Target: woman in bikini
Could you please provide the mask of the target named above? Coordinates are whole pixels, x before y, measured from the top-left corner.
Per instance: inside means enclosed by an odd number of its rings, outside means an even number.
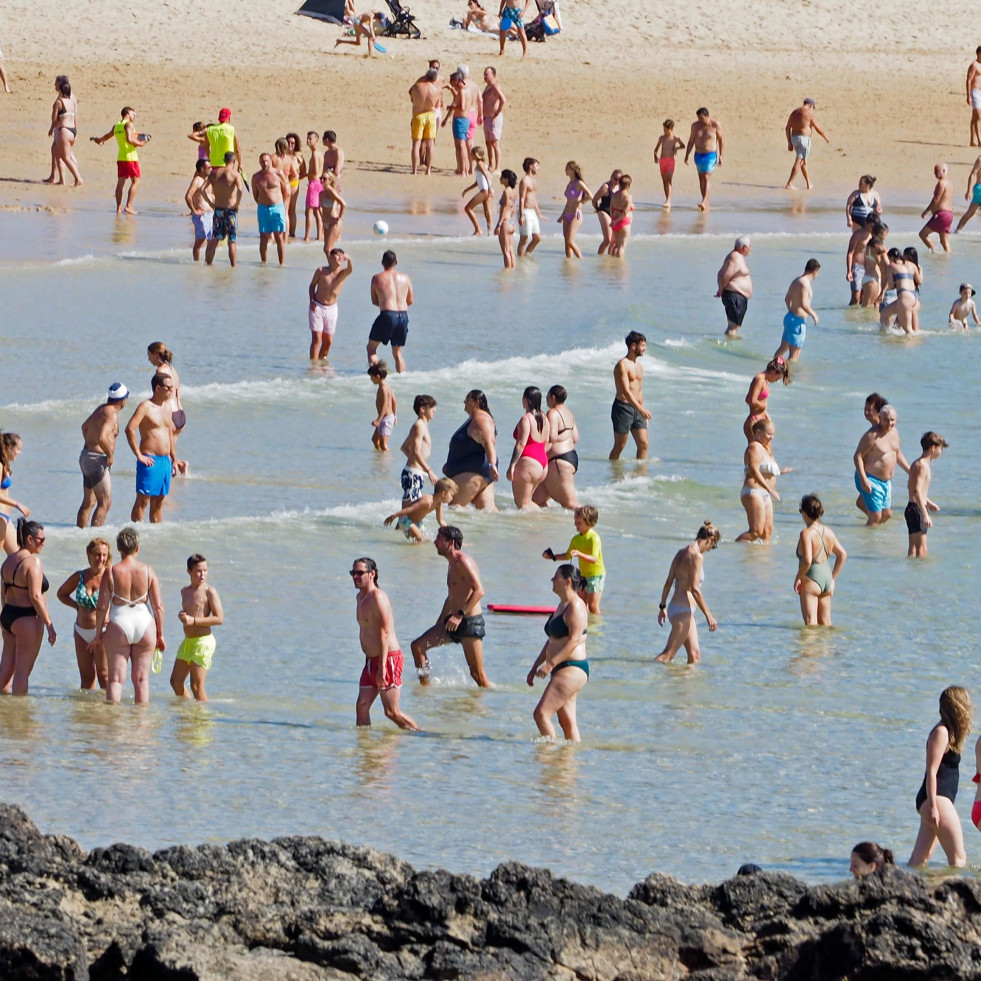
[[[836,580],[840,574],[848,555],[834,533],[825,527],[821,521],[824,511],[821,501],[816,495],[808,494],[801,499],[799,510],[805,526],[800,533],[796,551],[799,562],[797,573],[794,580],[794,590],[799,596],[802,616],[806,626],[831,626],[831,602]],[[833,569],[829,563],[832,555],[836,558]]]
[[[500,207],[498,223],[495,228],[495,232],[498,236],[504,263],[504,268],[515,268],[515,257],[513,245],[513,239],[515,228],[514,215],[516,196],[517,175],[511,170],[505,169],[501,172],[500,181],[503,189],[499,203]]]
[[[528,386],[522,395],[522,405],[525,410],[513,433],[515,445],[506,476],[511,483],[514,500],[518,508],[537,510],[538,506],[533,499],[535,491],[544,480],[548,461],[546,449],[549,442],[550,430],[548,419],[541,411],[542,393],[537,387]]]
[[[324,254],[329,258],[330,251],[335,248],[341,237],[343,226],[343,218],[346,207],[346,203],[339,193],[336,175],[331,171],[325,169],[322,176],[322,187],[320,195],[320,209],[324,233]]]
[[[299,186],[301,181],[306,177],[306,162],[300,150],[301,142],[298,134],[291,132],[286,135],[287,152],[292,156],[294,164],[289,180],[290,188],[290,196],[288,212],[289,226],[288,237],[295,237],[297,218],[296,212]]]
[[[55,79],[55,87],[58,94],[52,108],[51,124],[47,136],[52,137],[51,154],[51,172],[45,183],[61,185],[65,183],[64,171],[66,167],[74,179],[74,186],[79,186],[83,184],[73,150],[77,135],[77,102],[74,96],[67,76],[61,75]]]
[[[632,222],[631,214],[634,208],[629,190],[633,179],[628,175],[624,174],[620,179],[619,188],[613,195],[611,201],[611,223],[612,243],[609,249],[609,254],[618,258],[623,256],[630,233],[629,229]]]
[[[576,715],[578,694],[588,682],[589,672],[585,641],[588,617],[586,606],[578,594],[581,583],[580,572],[571,563],[559,565],[552,579],[552,589],[560,602],[544,626],[547,639],[526,678],[529,687],[533,687],[536,676],[550,679],[534,712],[534,717],[541,735],[553,740],[556,734],[550,718],[556,714],[566,740],[578,742],[580,738]]]
[[[885,329],[889,327],[894,315],[896,319],[896,325],[906,333],[913,332],[913,314],[917,300],[915,292],[916,265],[905,260],[898,248],[890,248],[887,254],[888,262],[885,279],[883,284],[886,295],[891,290],[896,290],[896,298],[880,309],[880,326]]]
[[[787,361],[781,355],[772,359],[762,371],[757,373],[752,380],[745,401],[749,408],[749,413],[743,425],[743,430],[748,442],[753,442],[752,427],[755,422],[761,419],[770,420],[767,408],[769,395],[769,386],[782,379],[785,386],[791,384],[791,369]]]
[[[485,163],[486,155],[483,147],[473,147],[470,151],[470,157],[476,182],[469,185],[460,193],[463,198],[472,190],[476,189],[477,193],[465,204],[464,209],[465,213],[472,223],[474,228],[473,236],[478,236],[482,234],[474,211],[478,205],[482,206],[488,235],[491,235],[491,209],[492,187],[490,174]]]
[[[882,291],[879,268],[881,259],[886,251],[883,238],[879,235],[870,240],[865,250],[864,267],[864,273],[860,287],[860,304],[864,309],[877,305]]]
[[[592,194],[584,182],[579,166],[574,160],[566,164],[565,172],[569,180],[564,192],[564,207],[558,221],[561,225],[565,244],[565,254],[567,258],[582,258],[582,253],[575,241],[575,237],[582,223],[583,217],[582,210],[583,202],[592,198]]]
[[[0,692],[24,695],[28,693],[30,675],[36,662],[46,627],[49,644],[55,645],[56,632],[47,608],[44,594],[50,586],[43,571],[39,553],[46,540],[43,526],[37,522],[20,519],[17,526],[17,551],[7,557],[0,568],[0,582],[2,586],[2,607],[0,611],[0,627],[2,631],[2,654],[0,658]]]
[[[924,777],[915,802],[920,819],[920,826],[908,865],[915,867],[927,864],[939,841],[951,867],[966,867],[966,857],[961,822],[954,804],[959,782],[959,767],[961,751],[972,724],[972,706],[969,694],[962,686],[950,686],[943,691],[939,700],[940,720],[930,732],[926,745],[926,765]]]
[[[186,416],[180,397],[180,379],[173,365],[173,354],[163,342],[153,342],[147,347],[148,360],[155,368],[155,374],[168,375],[173,379],[173,395],[167,404],[172,414],[172,419],[175,429],[175,448],[177,440],[186,424]],[[186,463],[182,461],[183,467],[178,463],[178,468],[181,473],[186,473]]]
[[[135,529],[128,527],[120,531],[115,541],[122,559],[104,572],[100,583],[96,620],[99,638],[104,646],[108,663],[107,701],[117,703],[121,700],[127,665],[130,661],[136,705],[149,702],[149,673],[155,648],[163,652],[166,648],[163,629],[164,611],[159,581],[152,568],[138,561],[139,537]]]
[[[704,579],[703,564],[704,553],[717,547],[722,533],[709,521],[705,521],[699,529],[693,542],[675,554],[663,587],[659,606],[658,623],[661,627],[670,620],[671,628],[664,650],[654,659],[664,663],[670,662],[681,647],[685,647],[688,664],[697,663],[701,658],[694,612],[696,606],[705,615],[710,632],[717,630],[717,623],[708,608],[700,587]],[[667,597],[674,583],[674,593],[669,602]]]
[[[578,469],[579,459],[575,447],[579,439],[579,432],[574,415],[566,404],[568,393],[562,385],[552,385],[546,396],[547,411],[546,416],[549,427],[550,439],[547,449],[548,462],[544,480],[536,488],[533,498],[534,502],[541,507],[545,507],[550,499],[555,500],[560,506],[573,510],[579,506],[575,485],[575,475]]]
[[[98,640],[98,627],[96,617],[101,579],[111,560],[111,547],[108,540],[101,538],[91,540],[85,550],[90,567],[72,573],[57,591],[57,599],[77,612],[73,633],[81,689],[88,690],[99,688],[106,689],[108,685],[108,670],[105,652]]]
[[[747,514],[749,529],[737,537],[736,542],[750,542],[761,540],[765,543],[769,543],[773,530],[773,499],[780,500],[776,487],[776,479],[781,474],[789,472],[794,468],[780,468],[772,455],[772,445],[775,429],[772,419],[757,419],[751,428],[753,439],[744,451],[744,483],[739,497]]]
[[[906,247],[903,252],[903,258],[912,269],[913,275],[915,303],[913,308],[911,322],[911,332],[919,332],[919,316],[921,307],[920,294],[920,288],[923,282],[923,270],[918,260],[918,253],[915,247]]]
[[[16,527],[12,524],[10,516],[11,509],[16,509],[27,519],[30,515],[30,510],[7,494],[12,484],[11,472],[13,463],[21,452],[22,442],[19,434],[0,431],[0,535],[4,551],[9,555],[18,550]]]
[[[622,170],[616,169],[612,173],[608,181],[601,185],[592,199],[592,204],[597,214],[602,234],[602,239],[597,254],[603,254],[607,252],[612,242],[612,233],[610,227],[612,223],[611,212],[611,203],[613,195],[618,191]]]

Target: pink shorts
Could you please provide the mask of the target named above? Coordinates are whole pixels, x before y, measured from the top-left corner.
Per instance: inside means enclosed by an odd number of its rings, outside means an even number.
[[[926,227],[933,231],[946,234],[950,232],[953,219],[953,212],[948,210],[942,210],[935,213],[929,221]]]
[[[500,141],[503,129],[503,115],[500,114],[492,119],[485,118],[483,122],[483,128],[486,141]]]
[[[309,181],[306,194],[306,207],[311,208],[319,208],[320,204],[320,196],[323,189],[322,182],[318,179],[314,178]]]
[[[667,176],[673,175],[675,168],[675,157],[661,157],[659,160],[659,170],[662,176]]]
[[[404,659],[401,650],[387,653],[384,675],[384,685],[379,688],[376,683],[378,662],[378,658],[366,658],[366,662],[360,677],[359,686],[363,688],[369,688],[379,690],[385,690],[401,687]]]
[[[476,132],[477,120],[476,113],[469,115],[469,126],[466,138],[468,140],[472,140]]]
[[[337,304],[327,305],[314,301],[313,309],[309,311],[308,320],[310,330],[315,333],[326,333],[329,337],[335,334],[338,315]]]

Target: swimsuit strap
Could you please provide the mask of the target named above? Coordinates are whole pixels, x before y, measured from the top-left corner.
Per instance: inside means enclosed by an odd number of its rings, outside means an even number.
[[[557,435],[561,435],[563,433],[572,429],[572,426],[565,426],[565,428],[560,428]],[[564,425],[565,420],[561,412],[557,406],[555,410],[561,421]]]
[[[18,586],[15,582],[16,573],[26,560],[27,557],[23,557],[14,568],[11,574],[9,582],[5,580],[3,584],[9,588],[27,588],[27,586]]]
[[[147,587],[142,597],[135,599],[130,599],[122,597],[115,592],[113,577],[110,570],[110,582],[112,589],[112,598],[122,601],[118,605],[123,605],[133,607],[144,603],[148,600],[149,578],[148,566],[145,563],[144,568],[147,581]]]

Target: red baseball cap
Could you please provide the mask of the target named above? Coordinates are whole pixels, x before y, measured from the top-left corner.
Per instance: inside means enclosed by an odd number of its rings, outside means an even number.
[[[231,110],[228,108],[222,108],[219,112],[219,122],[222,123],[226,122],[230,119],[231,115]]]

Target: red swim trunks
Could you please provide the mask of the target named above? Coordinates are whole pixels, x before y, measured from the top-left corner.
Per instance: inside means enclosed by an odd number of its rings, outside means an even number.
[[[662,175],[669,176],[673,174],[675,169],[675,157],[661,157],[659,160],[659,170]]]
[[[951,229],[953,218],[953,212],[948,210],[942,210],[936,212],[927,224],[927,228],[933,231],[945,233],[949,233]]]
[[[140,178],[141,176],[140,166],[138,161],[117,161],[117,176],[119,179]]]
[[[971,818],[973,823],[981,830],[981,801],[975,801],[972,807]]]
[[[385,665],[384,685],[380,687],[376,685],[378,662],[378,658],[366,658],[366,662],[360,677],[359,686],[363,688],[370,688],[380,690],[385,690],[401,687],[404,659],[401,650],[388,652]]]

